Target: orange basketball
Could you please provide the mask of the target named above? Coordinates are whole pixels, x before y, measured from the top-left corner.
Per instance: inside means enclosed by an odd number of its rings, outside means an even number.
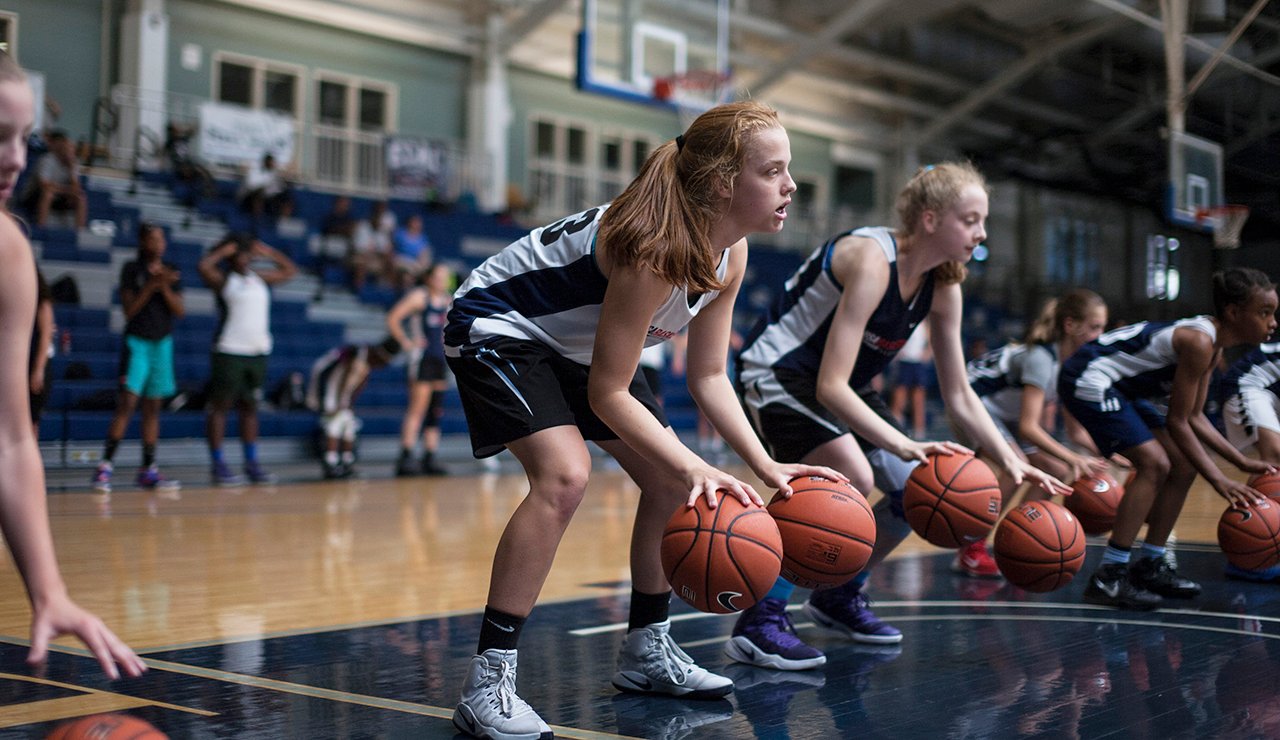
[[[997,527],[993,545],[995,560],[1001,572],[1009,582],[1028,591],[1039,592],[1053,591],[1066,585],[1082,567],[1085,556],[1085,534],[1078,520],[1066,508],[1048,501],[1034,501],[1025,503],[1012,510]]]
[[[781,576],[801,587],[815,589],[827,588],[846,583],[865,567],[875,543],[876,526],[872,511],[862,494],[849,484],[815,476],[793,479],[790,483],[793,492],[791,498],[775,495],[767,508],[781,534],[784,555]]]
[[[1253,476],[1248,481],[1248,485],[1263,494],[1273,499],[1280,499],[1280,471],[1272,473],[1265,473]]]
[[[744,506],[737,498],[720,491],[717,509],[710,509],[704,497],[699,497],[694,507],[682,507],[669,519],[661,544],[661,560],[667,579],[678,596],[700,611],[723,614],[735,612],[753,605],[769,591],[780,573],[783,555],[782,539],[777,526],[766,509],[756,506]]]
[[[999,516],[1002,498],[995,475],[985,463],[971,455],[957,453],[949,455],[931,454],[926,462],[915,467],[905,486],[903,503],[906,519],[916,533],[931,543],[945,548],[956,548],[982,538],[988,534]]]
[[[1242,508],[1229,508],[1221,515],[1218,525],[1218,538],[1221,549],[1232,564],[1240,568],[1251,570],[1267,568],[1280,563],[1280,503],[1268,500],[1262,503]]]
[[[126,714],[112,713],[94,715],[77,718],[60,724],[47,736],[47,740],[167,740],[168,736],[143,719]]]
[[[1072,485],[1073,493],[1065,498],[1064,504],[1076,517],[1086,534],[1095,535],[1104,534],[1112,529],[1120,501],[1124,493],[1124,489],[1108,472],[1093,476],[1084,476],[1076,480]]]

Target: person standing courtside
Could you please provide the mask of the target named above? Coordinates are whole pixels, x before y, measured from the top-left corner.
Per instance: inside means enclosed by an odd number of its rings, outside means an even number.
[[[185,312],[180,283],[180,273],[176,266],[163,260],[167,245],[163,229],[154,224],[144,223],[139,226],[137,259],[125,263],[121,269],[119,287],[121,304],[126,320],[120,366],[121,385],[113,418],[109,426],[101,461],[92,478],[93,489],[106,493],[111,491],[114,455],[135,409],[141,404],[142,465],[137,474],[137,485],[147,489],[177,489],[179,483],[163,477],[156,463],[156,451],[159,435],[159,418],[163,400],[176,392],[172,331],[174,318],[182,318]]]
[[[27,355],[23,351],[0,352],[0,470],[0,530],[24,583],[31,608],[30,648],[26,663],[37,667],[46,661],[50,641],[62,635],[74,635],[86,644],[109,678],[118,678],[121,670],[133,678],[148,670],[143,661],[96,616],[72,601],[59,568],[48,519],[44,469],[28,411],[29,372]],[[21,348],[29,344],[38,301],[36,271],[33,250],[6,208],[26,163],[27,141],[34,124],[34,97],[25,73],[8,54],[0,51],[0,213],[0,302],[0,347]]]
[[[434,459],[440,443],[440,426],[447,371],[443,333],[447,314],[452,305],[453,272],[448,266],[437,263],[421,275],[419,286],[411,290],[394,305],[387,315],[386,322],[391,336],[403,347],[411,349],[408,367],[409,397],[401,427],[401,450],[396,469],[396,476],[429,475],[443,475],[448,472]],[[419,327],[412,338],[404,331],[404,321],[411,316],[419,317]],[[423,451],[420,461],[413,458],[413,451],[420,432]]]
[[[266,377],[268,358],[274,345],[270,327],[270,286],[286,282],[296,274],[296,264],[282,253],[245,233],[232,233],[210,250],[200,261],[198,268],[204,281],[216,294],[220,323],[214,342],[206,419],[206,431],[211,459],[211,478],[216,485],[239,486],[244,480],[231,471],[224,458],[223,446],[227,413],[234,402],[238,411],[246,477],[253,483],[272,483],[275,477],[260,466],[257,453],[258,423],[257,409]],[[253,269],[252,262],[259,258],[270,261],[270,269]]]

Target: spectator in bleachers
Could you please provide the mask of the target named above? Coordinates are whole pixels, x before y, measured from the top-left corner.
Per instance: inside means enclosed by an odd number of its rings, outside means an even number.
[[[48,519],[45,478],[39,448],[29,420],[27,371],[28,359],[20,350],[0,354],[0,471],[0,530],[24,584],[31,608],[28,665],[39,666],[46,660],[49,642],[62,635],[73,635],[85,643],[110,679],[119,678],[117,663],[127,676],[140,676],[148,667],[97,617],[71,600],[58,564]],[[33,250],[12,217],[4,209],[26,164],[27,138],[34,120],[34,95],[23,71],[9,55],[0,51],[0,213],[0,263],[6,268],[0,271],[0,346],[19,348],[28,346],[38,301]]]
[[[407,293],[389,311],[386,321],[391,336],[404,348],[411,352],[408,366],[409,398],[401,428],[401,450],[396,469],[396,476],[427,475],[443,475],[447,472],[434,459],[441,439],[440,424],[443,409],[442,396],[446,388],[447,366],[444,351],[444,329],[447,314],[452,304],[453,272],[447,265],[437,263],[420,275],[418,286]],[[421,460],[415,460],[413,452],[420,434],[423,451]],[[405,321],[412,321],[414,329],[411,335],[405,331]]]
[[[176,393],[172,331],[174,320],[186,314],[177,265],[164,260],[167,244],[164,231],[159,225],[144,222],[139,226],[137,258],[122,265],[119,283],[120,302],[126,319],[121,360],[121,382],[114,415],[109,426],[100,463],[92,479],[93,488],[101,492],[110,492],[112,485],[113,459],[135,409],[141,407],[142,463],[137,475],[137,484],[145,489],[176,490],[180,484],[163,476],[156,462],[160,412],[164,400]]]
[[[357,292],[362,289],[371,274],[377,280],[391,281],[392,236],[396,228],[396,218],[394,212],[388,209],[386,201],[379,201],[374,203],[370,216],[359,221],[356,225],[352,240],[353,247],[349,267],[352,273],[353,287]]]
[[[433,254],[431,244],[423,229],[423,220],[420,214],[413,214],[408,217],[404,226],[394,232],[392,240],[396,287],[401,290],[409,290],[417,277],[423,273],[431,264]]]
[[[386,338],[381,343],[365,345],[346,345],[332,349],[315,361],[312,367],[306,391],[306,406],[321,415],[320,421],[325,437],[325,448],[322,460],[324,479],[349,478],[354,472],[355,444],[361,423],[354,413],[355,400],[364,388],[372,371],[387,366],[400,350],[400,345],[394,338]]]
[[[213,483],[224,486],[242,485],[245,480],[232,472],[224,458],[223,447],[227,413],[234,402],[238,411],[246,477],[253,483],[272,483],[275,477],[262,468],[257,457],[258,405],[266,378],[268,358],[274,346],[270,328],[270,286],[280,284],[294,277],[297,266],[283,253],[244,233],[228,234],[202,258],[198,266],[202,279],[216,293],[220,324],[214,340],[207,405],[206,432],[211,458]],[[252,263],[258,258],[271,262],[271,268],[253,268]]]
[[[291,216],[293,208],[293,196],[292,187],[286,176],[277,167],[276,159],[272,153],[266,153],[259,162],[252,162],[245,168],[237,197],[242,209],[252,217],[256,228],[264,214],[277,219]]]
[[[193,126],[169,122],[166,127],[166,136],[163,149],[175,179],[189,188],[185,204],[191,207],[196,206],[201,198],[208,199],[216,196],[216,186],[214,178],[209,169],[196,158],[192,142],[195,132]]]
[[[49,150],[36,164],[35,174],[29,185],[28,203],[34,212],[34,219],[37,226],[46,226],[51,211],[69,211],[73,213],[77,230],[87,226],[88,206],[87,197],[80,183],[80,167],[75,155],[74,144],[63,131],[52,131],[48,137]]]
[[[53,335],[56,329],[54,318],[52,292],[42,273],[37,269],[37,302],[35,322],[32,333],[28,368],[29,374],[29,397],[31,409],[31,419],[35,433],[38,439],[40,418],[50,390],[49,360],[52,355]]]
[[[350,261],[354,234],[357,221],[351,214],[351,199],[346,196],[339,196],[334,199],[331,209],[322,222],[320,233],[321,237],[319,253],[316,255],[315,270],[318,281],[314,300],[320,300],[323,294],[326,269],[331,266],[343,269]]]

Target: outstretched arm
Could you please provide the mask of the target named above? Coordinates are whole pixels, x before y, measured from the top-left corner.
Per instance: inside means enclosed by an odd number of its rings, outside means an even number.
[[[140,675],[146,668],[140,659],[95,616],[76,605],[69,597],[56,560],[47,512],[45,482],[41,458],[29,419],[26,352],[7,352],[0,359],[0,461],[6,474],[0,477],[0,527],[26,587],[33,611],[30,664],[44,661],[50,640],[64,634],[76,634],[92,651],[110,678],[118,677],[117,663],[130,676]],[[36,308],[35,271],[30,248],[9,216],[0,216],[0,259],[7,268],[0,272],[0,346],[28,346]]]

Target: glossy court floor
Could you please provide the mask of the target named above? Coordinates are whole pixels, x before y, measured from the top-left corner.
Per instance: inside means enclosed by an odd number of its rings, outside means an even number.
[[[449,719],[478,630],[494,543],[525,489],[522,476],[506,474],[322,483],[300,481],[271,487],[224,490],[191,487],[167,498],[129,490],[104,497],[80,491],[50,495],[51,519],[71,591],[144,655],[152,670],[142,678],[108,681],[84,652],[65,640],[42,672],[23,665],[28,616],[15,571],[6,559],[0,570],[0,738],[41,738],[69,717],[115,711],[140,716],[175,738],[454,738]],[[871,578],[877,611],[905,632],[901,648],[865,648],[822,633],[794,611],[801,636],[828,652],[829,663],[816,671],[783,673],[730,664],[720,651],[734,618],[699,614],[676,602],[673,635],[696,660],[735,679],[737,690],[726,701],[696,702],[618,694],[609,683],[626,616],[626,544],[637,493],[618,473],[599,472],[565,539],[542,602],[525,629],[520,658],[519,689],[561,738],[720,738],[1280,738],[1280,586],[1224,580],[1222,555],[1211,544],[1221,500],[1205,488],[1195,489],[1179,529],[1179,568],[1205,585],[1203,596],[1146,615],[1081,605],[1082,578],[1054,594],[1030,595],[999,581],[975,581],[950,573],[951,554],[912,540]],[[1091,543],[1086,573],[1100,556],[1100,543]]]

